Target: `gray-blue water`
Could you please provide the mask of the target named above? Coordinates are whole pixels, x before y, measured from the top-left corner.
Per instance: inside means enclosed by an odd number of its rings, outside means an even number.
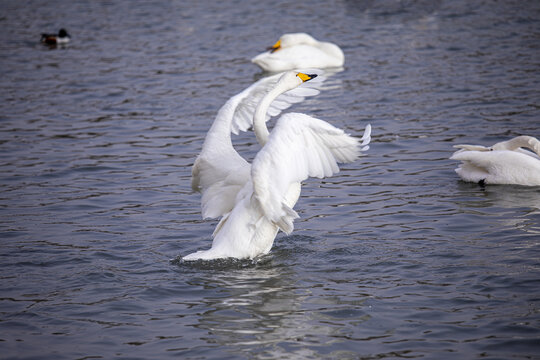
[[[522,134],[540,137],[540,3],[536,1],[240,1],[1,1],[0,24],[4,33],[0,50],[0,357],[7,359],[297,359],[523,359],[540,358],[540,188],[512,186],[482,186],[459,182],[451,156],[454,143],[491,144]],[[257,260],[190,265],[177,261],[182,255],[209,247],[216,221],[201,221],[200,196],[190,191],[190,169],[219,106],[263,75],[248,59],[274,43],[282,33],[303,31],[341,46],[346,56],[346,68],[328,79],[331,88],[291,109],[318,117],[359,136],[368,121],[374,127],[371,150],[332,179],[306,181],[296,208],[301,217],[292,236],[279,235],[270,254]],[[49,48],[38,43],[40,33],[57,31],[62,26],[72,34],[72,41],[66,48]],[[235,138],[238,150],[249,158],[259,147],[250,131]]]

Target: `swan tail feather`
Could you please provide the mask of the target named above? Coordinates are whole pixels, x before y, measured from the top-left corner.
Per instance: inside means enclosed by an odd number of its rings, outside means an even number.
[[[280,216],[274,221],[273,221],[275,225],[279,227],[282,231],[288,235],[290,235],[294,229],[294,225],[293,221],[297,218],[299,218],[299,216],[296,211],[295,211],[290,207],[282,202],[282,209],[285,214]]]

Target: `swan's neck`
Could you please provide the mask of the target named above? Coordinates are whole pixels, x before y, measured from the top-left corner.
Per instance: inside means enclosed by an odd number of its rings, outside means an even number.
[[[520,148],[526,148],[531,150],[535,152],[540,157],[540,141],[534,137],[528,136],[519,136],[510,140],[495,144],[492,148],[495,150],[509,150],[514,151]]]
[[[267,94],[263,98],[258,105],[255,112],[253,122],[253,126],[255,134],[260,145],[264,146],[268,140],[269,134],[268,129],[266,125],[266,114],[271,103],[280,95],[284,92],[288,90],[278,85],[274,88]]]

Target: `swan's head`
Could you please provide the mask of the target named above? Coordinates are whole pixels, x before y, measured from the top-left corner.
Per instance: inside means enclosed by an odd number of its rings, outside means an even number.
[[[291,47],[293,46],[302,44],[307,45],[314,45],[318,42],[313,37],[305,33],[291,33],[282,35],[279,39],[273,46],[267,49],[272,53],[283,48]]]
[[[303,83],[315,78],[319,75],[315,74],[306,74],[301,72],[295,71],[286,71],[281,77],[278,82],[278,86],[284,90],[282,91],[288,91],[293,89],[299,86]]]

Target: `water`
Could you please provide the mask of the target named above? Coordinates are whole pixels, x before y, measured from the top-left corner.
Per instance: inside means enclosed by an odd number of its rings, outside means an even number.
[[[0,20],[6,36],[1,44],[0,159],[0,348],[5,359],[238,359],[413,358],[444,359],[540,359],[540,189],[515,186],[481,186],[459,182],[450,157],[454,143],[490,144],[521,134],[540,136],[540,3],[532,1],[385,1],[237,2],[190,1],[118,2],[58,1],[2,1]],[[306,181],[297,209],[300,215],[292,236],[279,235],[271,253],[255,261],[221,261],[209,264],[183,264],[179,256],[208,247],[215,222],[200,220],[200,196],[190,191],[190,169],[219,106],[263,75],[249,60],[285,32],[304,31],[339,44],[346,54],[346,68],[327,80],[331,88],[293,109],[314,115],[359,136],[368,121],[373,127],[373,144],[367,155],[330,179]],[[50,49],[38,43],[40,33],[56,31],[67,27],[73,42],[65,48]],[[251,132],[234,138],[240,152],[251,158],[258,148]]]

